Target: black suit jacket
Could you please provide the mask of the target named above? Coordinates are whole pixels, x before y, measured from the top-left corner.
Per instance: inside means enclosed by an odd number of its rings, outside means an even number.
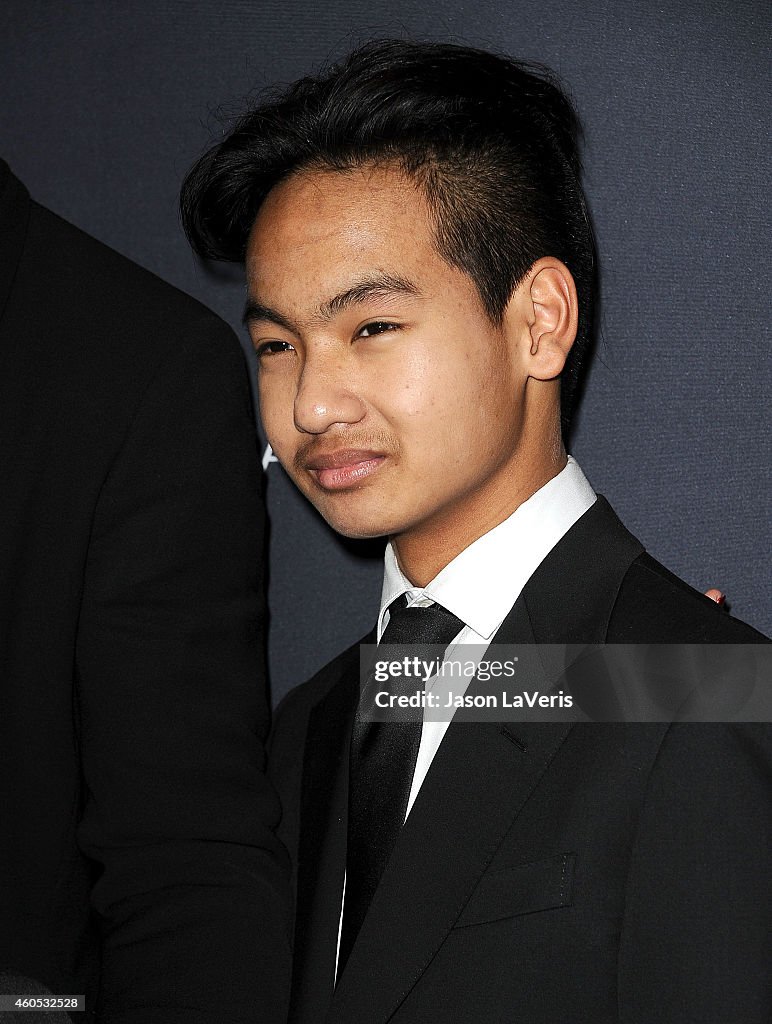
[[[688,1024],[759,1024],[772,1018],[771,790],[772,742],[766,725],[559,723],[451,723],[394,849],[350,958],[333,993],[335,950],[345,861],[348,739],[357,692],[358,655],[355,646],[286,698],[275,723],[270,760],[285,812],[280,832],[296,864],[296,928],[292,1021],[296,1024],[428,1024],[432,1022],[522,1022],[526,1024]],[[540,564],[493,641],[501,643],[757,642],[761,634],[732,619],[649,557],[601,497]]]
[[[262,659],[264,611],[260,588],[264,505],[246,368],[235,336],[213,313],[31,201],[25,187],[0,163],[0,837],[0,968],[36,979],[55,993],[85,993],[92,1013],[100,984],[101,1020],[122,1023],[281,1020],[288,967],[286,855],[273,833],[280,809],[264,774],[263,740],[268,718]]]

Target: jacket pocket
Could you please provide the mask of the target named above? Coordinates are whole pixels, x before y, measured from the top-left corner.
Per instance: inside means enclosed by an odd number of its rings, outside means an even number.
[[[456,928],[485,923],[535,912],[569,906],[572,899],[575,854],[569,853],[536,862],[523,864],[484,875],[455,924]]]

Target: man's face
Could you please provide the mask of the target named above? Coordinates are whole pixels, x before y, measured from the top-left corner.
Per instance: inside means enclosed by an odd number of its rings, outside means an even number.
[[[246,319],[258,357],[260,411],[269,443],[287,472],[335,530],[350,537],[419,536],[441,529],[469,542],[511,510],[509,491],[521,433],[525,374],[517,346],[487,318],[474,284],[466,274],[448,265],[435,251],[427,204],[419,190],[394,169],[370,168],[344,172],[306,172],[277,185],[264,202],[251,232],[246,261],[249,298]]]

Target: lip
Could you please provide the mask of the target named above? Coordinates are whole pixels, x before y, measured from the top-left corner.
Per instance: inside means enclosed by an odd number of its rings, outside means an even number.
[[[320,455],[309,460],[306,466],[318,484],[325,490],[342,490],[359,484],[379,469],[386,460],[384,453],[369,450],[349,449],[341,449],[324,455]]]

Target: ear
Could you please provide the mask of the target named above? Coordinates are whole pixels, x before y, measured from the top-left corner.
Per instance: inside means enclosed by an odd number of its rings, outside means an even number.
[[[510,305],[520,324],[521,355],[529,376],[538,380],[552,380],[560,374],[577,333],[578,317],[578,302],[575,282],[568,268],[557,258],[545,257],[536,261],[513,295]]]

